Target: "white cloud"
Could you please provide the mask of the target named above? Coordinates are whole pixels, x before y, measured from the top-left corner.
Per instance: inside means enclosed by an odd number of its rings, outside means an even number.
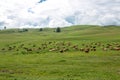
[[[1,0],[0,5],[0,27],[5,26],[6,26],[9,28],[28,27],[55,27],[60,26],[60,27],[72,25],[82,24],[82,25],[86,24],[95,25],[120,25],[120,0],[48,0],[41,2],[43,3],[37,3],[41,1],[39,0],[23,0],[25,1],[19,0]]]

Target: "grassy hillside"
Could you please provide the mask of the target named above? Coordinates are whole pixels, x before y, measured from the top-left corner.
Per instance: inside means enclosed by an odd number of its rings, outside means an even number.
[[[115,47],[119,48],[120,42],[120,26],[116,27],[112,26],[108,27],[92,26],[81,26],[77,25],[79,26],[74,26],[62,28],[61,29],[62,32],[58,33],[54,32],[54,28],[51,29],[47,28],[43,29],[43,31],[39,31],[39,29],[28,29],[28,32],[21,32],[20,33],[18,29],[14,29],[4,30],[0,31],[0,80],[119,80],[120,78],[120,50],[115,50],[117,49],[113,47]],[[95,45],[95,51],[88,51],[90,52],[81,51],[81,48],[90,48],[91,46],[94,47]],[[63,49],[67,49],[64,52]],[[57,50],[55,50],[56,48],[57,46]]]

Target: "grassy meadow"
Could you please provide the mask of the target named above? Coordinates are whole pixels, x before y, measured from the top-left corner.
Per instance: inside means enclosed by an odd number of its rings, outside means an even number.
[[[44,31],[39,31],[39,29],[30,29],[29,28],[27,32],[21,32],[20,33],[18,29],[13,29],[1,30],[0,33],[0,80],[120,80],[120,50],[114,50],[113,47],[119,46],[116,48],[120,47],[120,27],[118,26],[103,27],[97,26],[81,26],[77,25],[79,26],[74,26],[62,28],[60,33],[56,33],[53,28],[46,28],[42,30]],[[81,48],[85,48],[88,47],[95,47],[94,51],[85,52],[81,50]],[[111,50],[110,47],[112,47],[112,48]]]

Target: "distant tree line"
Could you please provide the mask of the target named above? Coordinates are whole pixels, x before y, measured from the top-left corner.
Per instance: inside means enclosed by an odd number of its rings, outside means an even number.
[[[57,33],[61,32],[61,28],[60,27],[56,27],[58,28],[55,28],[54,32],[58,32]],[[44,31],[43,28],[40,28],[39,31]]]
[[[24,28],[22,29],[18,29],[18,32],[28,32],[30,30],[28,28]],[[59,33],[61,32],[61,28],[59,27],[58,27],[54,29],[54,32]],[[39,29],[40,33],[41,32],[45,30],[42,28]],[[8,27],[4,26],[4,30],[8,29],[6,28]]]
[[[26,28],[22,29],[19,29],[18,32],[28,32],[28,29]]]

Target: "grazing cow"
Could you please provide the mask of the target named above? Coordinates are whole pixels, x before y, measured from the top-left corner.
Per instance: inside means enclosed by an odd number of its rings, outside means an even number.
[[[65,51],[62,49],[58,52],[63,53]]]
[[[96,48],[96,46],[93,46],[93,48]]]
[[[91,51],[96,51],[96,48],[91,48]]]
[[[80,51],[84,51],[84,48],[80,48]]]
[[[68,41],[67,46],[71,46],[71,43],[69,42]]]
[[[89,48],[85,48],[84,51],[85,53],[89,53],[90,49]]]
[[[103,51],[107,51],[109,49],[107,48],[103,48],[102,47]]]
[[[41,50],[40,46],[38,49],[39,50]]]
[[[85,46],[85,44],[82,44],[82,46]]]
[[[23,47],[24,45],[25,44],[21,44],[20,47]]]
[[[3,50],[5,50],[5,48],[0,49]]]
[[[120,45],[117,45],[115,46],[120,48]]]
[[[119,51],[120,49],[120,48],[116,47],[114,47],[113,50]]]
[[[99,42],[98,41],[97,46],[101,46],[101,42]]]
[[[27,48],[26,50],[29,52],[34,50]]]
[[[33,45],[33,47],[36,47],[36,45]]]
[[[56,51],[58,49],[52,48],[51,47],[49,51]]]
[[[23,47],[23,49],[27,50],[29,48]]]
[[[71,48],[78,50],[78,45],[75,45]]]
[[[19,49],[15,50],[18,51],[19,51]]]
[[[48,47],[43,46],[42,49],[46,49]]]
[[[89,47],[89,45],[86,45],[86,47]]]
[[[68,48],[64,48],[63,51],[66,52],[64,51],[69,51],[69,49]]]
[[[48,44],[52,44],[52,42],[48,42]]]
[[[9,47],[8,50],[12,50],[12,47]]]
[[[13,46],[14,50],[16,47],[17,46]]]

